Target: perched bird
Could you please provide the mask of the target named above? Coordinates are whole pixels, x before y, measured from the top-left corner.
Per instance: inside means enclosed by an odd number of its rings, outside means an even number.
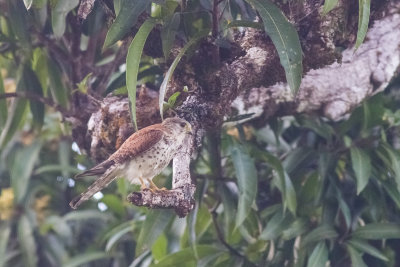
[[[87,176],[100,176],[87,190],[75,198],[70,202],[70,206],[75,209],[83,202],[87,200],[96,193],[106,187],[116,178],[123,177],[132,183],[141,184],[142,189],[148,187],[152,190],[160,190],[152,181],[153,177],[159,174],[169,163],[181,147],[186,136],[192,133],[191,124],[183,119],[175,117],[165,119],[162,123],[149,126],[138,131],[133,134],[123,143],[119,149],[106,160],[98,165],[76,176],[76,178]]]

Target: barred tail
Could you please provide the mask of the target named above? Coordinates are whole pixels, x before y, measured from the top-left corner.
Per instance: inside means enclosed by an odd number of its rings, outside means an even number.
[[[102,176],[99,178],[91,185],[89,187],[86,191],[82,193],[78,196],[73,199],[69,204],[71,208],[75,209],[82,203],[88,200],[95,194],[110,184],[116,177],[111,172],[106,175]]]

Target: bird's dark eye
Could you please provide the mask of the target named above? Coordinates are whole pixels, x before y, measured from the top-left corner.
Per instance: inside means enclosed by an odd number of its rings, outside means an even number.
[[[186,126],[186,123],[182,122],[181,121],[180,125],[182,128]]]

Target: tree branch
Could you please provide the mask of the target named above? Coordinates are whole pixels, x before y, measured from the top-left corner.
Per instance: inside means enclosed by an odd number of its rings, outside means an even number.
[[[48,98],[38,95],[28,92],[14,92],[12,93],[8,93],[0,94],[0,99],[11,98],[18,98],[16,97],[23,98],[27,98],[36,101],[40,102],[51,107],[60,112],[63,116],[67,117],[71,117],[74,115],[69,111],[63,107],[55,103],[54,103],[52,99]]]

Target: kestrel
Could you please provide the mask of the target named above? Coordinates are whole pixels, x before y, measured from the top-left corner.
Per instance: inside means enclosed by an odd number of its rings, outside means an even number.
[[[146,188],[146,182],[151,190],[159,190],[156,185],[152,182],[153,177],[159,174],[169,163],[176,154],[182,145],[185,138],[192,131],[190,123],[183,119],[175,117],[165,119],[162,123],[149,126],[140,130],[133,134],[123,143],[119,149],[106,160],[98,165],[76,176],[76,178],[87,176],[100,176],[89,188],[71,201],[70,205],[74,210],[83,202],[87,200],[96,193],[106,187],[116,178],[123,177],[135,184],[141,184],[142,188]]]

